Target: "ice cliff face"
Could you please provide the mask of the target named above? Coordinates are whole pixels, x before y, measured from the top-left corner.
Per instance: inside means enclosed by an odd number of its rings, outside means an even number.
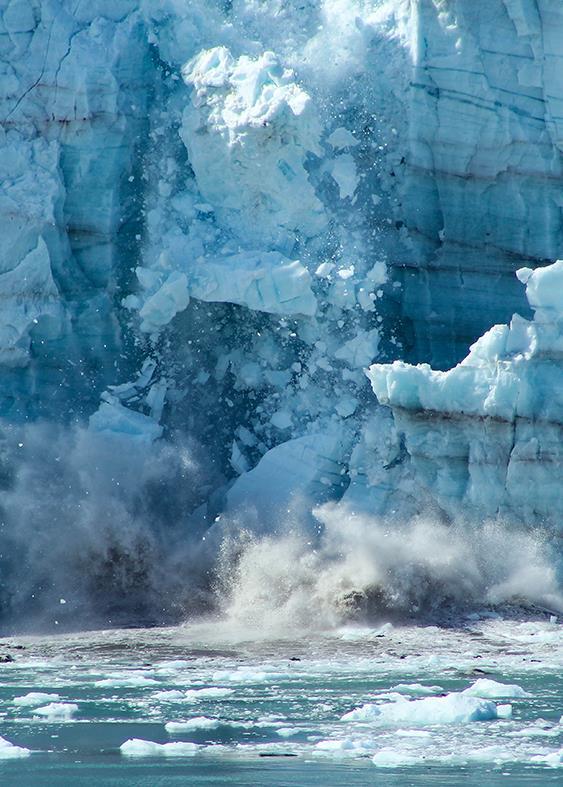
[[[130,276],[123,260],[136,244],[134,227],[139,223],[140,193],[133,187],[146,121],[147,98],[153,81],[148,43],[135,2],[95,3],[7,0],[0,7],[1,70],[2,74],[0,165],[2,169],[0,207],[3,238],[1,264],[3,306],[1,320],[3,378],[0,409],[3,415],[20,420],[40,414],[55,415],[70,406],[75,415],[84,416],[103,390],[105,374],[114,374],[120,359],[119,319],[115,307],[115,294]]]
[[[395,428],[405,441],[406,454],[402,478],[395,483],[409,495],[425,497],[454,518],[461,507],[470,521],[499,516],[512,521],[560,523],[562,445],[563,431],[563,368],[560,360],[563,347],[563,261],[544,268],[518,270],[518,277],[526,286],[527,299],[535,315],[530,322],[515,314],[509,326],[494,326],[470,348],[469,354],[459,365],[447,372],[434,371],[426,364],[411,367],[399,360],[390,365],[375,364],[370,367],[369,376],[379,402],[392,406]]]
[[[0,249],[0,412],[6,424],[38,419],[90,424],[90,433],[148,451],[155,441],[191,439],[205,446],[214,468],[213,480],[190,521],[206,527],[224,510],[238,516],[252,505],[262,526],[293,509],[344,496],[348,504],[380,514],[410,515],[426,505],[438,506],[447,516],[506,516],[537,522],[558,519],[560,444],[561,305],[560,266],[545,267],[562,255],[561,190],[563,11],[558,0],[231,0],[5,0],[0,3],[1,112]],[[542,271],[526,274],[529,308],[515,272],[540,267]],[[525,476],[535,479],[530,497],[523,494]]]

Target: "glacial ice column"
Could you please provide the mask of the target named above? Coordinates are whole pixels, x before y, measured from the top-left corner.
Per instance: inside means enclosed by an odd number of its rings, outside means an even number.
[[[414,66],[410,91],[409,149],[404,197],[405,220],[413,245],[413,256],[399,271],[404,281],[403,315],[413,325],[410,361],[426,360],[442,370],[459,361],[470,343],[494,323],[508,321],[512,313],[524,310],[526,305],[513,273],[520,267],[543,265],[563,255],[563,236],[561,179],[563,175],[563,4],[557,0],[454,0],[442,2],[427,0],[412,5]]]
[[[3,233],[0,254],[0,297],[3,305],[0,326],[0,414],[17,420],[40,415],[62,418],[71,410],[76,414],[87,412],[122,362],[119,351],[121,346],[118,310],[114,295],[127,279],[126,255],[136,253],[133,225],[140,191],[134,177],[135,153],[140,148],[151,65],[136,0],[77,2],[69,0],[6,0],[0,10],[0,226]]]
[[[563,260],[535,270],[524,268],[517,272],[518,279],[526,285],[526,298],[535,315],[530,322],[515,314],[510,325],[495,325],[471,347],[469,355],[451,371],[435,371],[427,364],[412,366],[400,361],[389,364],[373,364],[368,375],[379,403],[391,406],[396,432],[403,436],[406,452],[403,457],[404,473],[419,491],[420,499],[435,503],[451,516],[464,515],[471,519],[481,516],[501,516],[531,524],[550,523],[561,527],[563,440]]]

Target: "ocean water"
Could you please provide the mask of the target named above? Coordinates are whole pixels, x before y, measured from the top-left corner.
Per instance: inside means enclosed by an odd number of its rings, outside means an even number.
[[[486,613],[469,615],[455,627],[380,625],[373,628],[347,627],[320,634],[273,638],[212,622],[174,628],[117,630],[3,639],[0,651],[14,660],[0,665],[0,736],[9,743],[0,744],[0,784],[5,785],[131,785],[147,787],[162,785],[390,785],[516,785],[561,784],[563,744],[563,629],[549,616],[529,620]],[[476,706],[480,720],[468,720]]]

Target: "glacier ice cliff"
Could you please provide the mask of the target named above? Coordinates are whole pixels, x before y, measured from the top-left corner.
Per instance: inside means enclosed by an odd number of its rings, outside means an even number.
[[[405,478],[398,482],[420,499],[428,497],[454,518],[461,505],[468,519],[476,521],[497,516],[527,522],[550,522],[555,526],[560,525],[563,391],[563,260],[543,268],[518,270],[518,279],[526,284],[527,298],[535,316],[530,322],[515,314],[509,326],[494,326],[470,348],[469,355],[450,371],[433,371],[427,363],[412,367],[399,360],[390,365],[374,364],[368,369],[372,387],[380,402],[392,406],[395,432],[402,435],[409,460],[404,466]]]
[[[111,604],[145,582],[178,600],[180,566],[203,565],[202,538],[214,545],[226,521],[266,532],[301,521],[314,533],[326,527],[313,508],[336,500],[349,510],[402,520],[430,509],[449,520],[495,518],[531,526],[561,527],[561,309],[560,262],[562,247],[563,11],[558,0],[81,0],[1,0],[0,5],[0,297],[0,449],[6,525],[0,532],[5,567],[0,604],[16,607],[43,588],[45,609],[80,579],[86,555],[97,565],[88,590],[116,584]],[[34,582],[13,592],[16,565],[27,559]],[[55,562],[67,549],[67,576],[49,577],[48,542]],[[40,462],[60,463],[60,478],[35,466]],[[55,500],[43,498],[48,487],[65,506],[59,519]],[[39,546],[29,548],[31,532],[40,533]]]

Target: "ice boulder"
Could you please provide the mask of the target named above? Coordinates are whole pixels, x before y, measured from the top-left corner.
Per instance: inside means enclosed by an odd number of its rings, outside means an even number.
[[[493,699],[518,698],[524,698],[532,696],[517,684],[503,684],[490,679],[482,678],[476,681],[473,685],[463,691],[463,695],[475,697]]]
[[[227,225],[247,243],[275,246],[283,245],[297,232],[308,238],[315,235],[327,224],[323,207],[311,185],[305,164],[308,156],[320,153],[319,145],[321,128],[310,96],[297,84],[294,74],[283,66],[274,53],[267,51],[255,58],[244,55],[236,59],[226,47],[219,46],[201,52],[183,67],[183,78],[193,91],[191,104],[184,111],[181,133],[201,192]]]

